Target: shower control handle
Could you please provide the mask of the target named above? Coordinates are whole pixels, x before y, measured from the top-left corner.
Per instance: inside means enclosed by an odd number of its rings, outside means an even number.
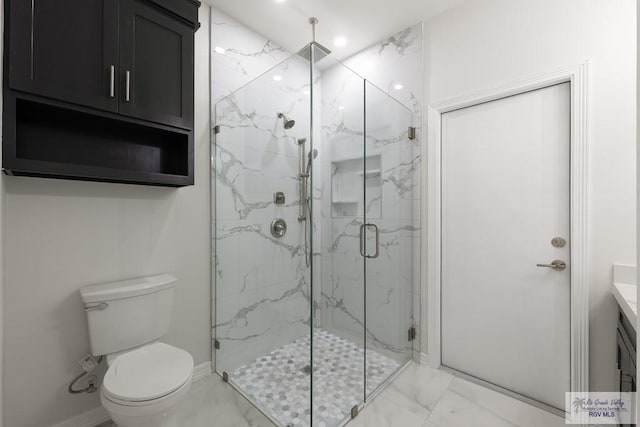
[[[376,224],[370,223],[365,223],[360,226],[360,252],[363,257],[369,258],[373,259],[379,257],[380,247],[379,230]],[[365,240],[365,228],[372,227],[375,231],[375,237],[376,247],[374,255],[369,255],[364,252],[366,252],[365,248],[366,244]]]

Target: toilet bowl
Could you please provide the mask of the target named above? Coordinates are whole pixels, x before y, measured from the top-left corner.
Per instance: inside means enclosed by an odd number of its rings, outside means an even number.
[[[119,355],[111,360],[101,388],[101,403],[118,427],[176,427],[176,415],[179,405],[190,388],[193,374],[193,359],[188,352],[163,343],[154,343]]]

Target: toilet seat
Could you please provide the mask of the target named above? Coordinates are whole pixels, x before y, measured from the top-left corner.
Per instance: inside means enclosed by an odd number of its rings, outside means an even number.
[[[118,356],[112,362],[104,377],[102,390],[105,397],[115,403],[123,405],[137,406],[152,405],[171,398],[173,394],[191,382],[193,371],[193,358],[189,353],[181,349],[162,343],[153,343]]]

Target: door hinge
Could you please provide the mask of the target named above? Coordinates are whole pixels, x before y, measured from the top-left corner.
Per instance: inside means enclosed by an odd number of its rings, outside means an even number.
[[[408,127],[408,136],[409,140],[415,140],[416,138],[416,128],[414,127]]]
[[[220,341],[216,339],[214,341],[214,348],[217,350],[221,349],[220,348]]]
[[[412,326],[408,330],[408,341],[412,341],[415,340],[416,336],[416,328]]]
[[[353,406],[351,410],[351,419],[355,418],[358,414],[359,413],[359,409],[357,405],[355,406]]]
[[[217,126],[214,126],[214,134],[219,134],[221,130],[219,125],[215,125]]]
[[[223,371],[222,376],[223,381],[228,383],[229,379],[228,373]]]

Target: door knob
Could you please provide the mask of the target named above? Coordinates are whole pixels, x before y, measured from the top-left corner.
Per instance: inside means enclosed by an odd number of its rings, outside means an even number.
[[[537,264],[537,267],[542,267],[551,268],[557,271],[561,271],[565,270],[567,266],[565,262],[561,260],[555,260],[548,264]]]

